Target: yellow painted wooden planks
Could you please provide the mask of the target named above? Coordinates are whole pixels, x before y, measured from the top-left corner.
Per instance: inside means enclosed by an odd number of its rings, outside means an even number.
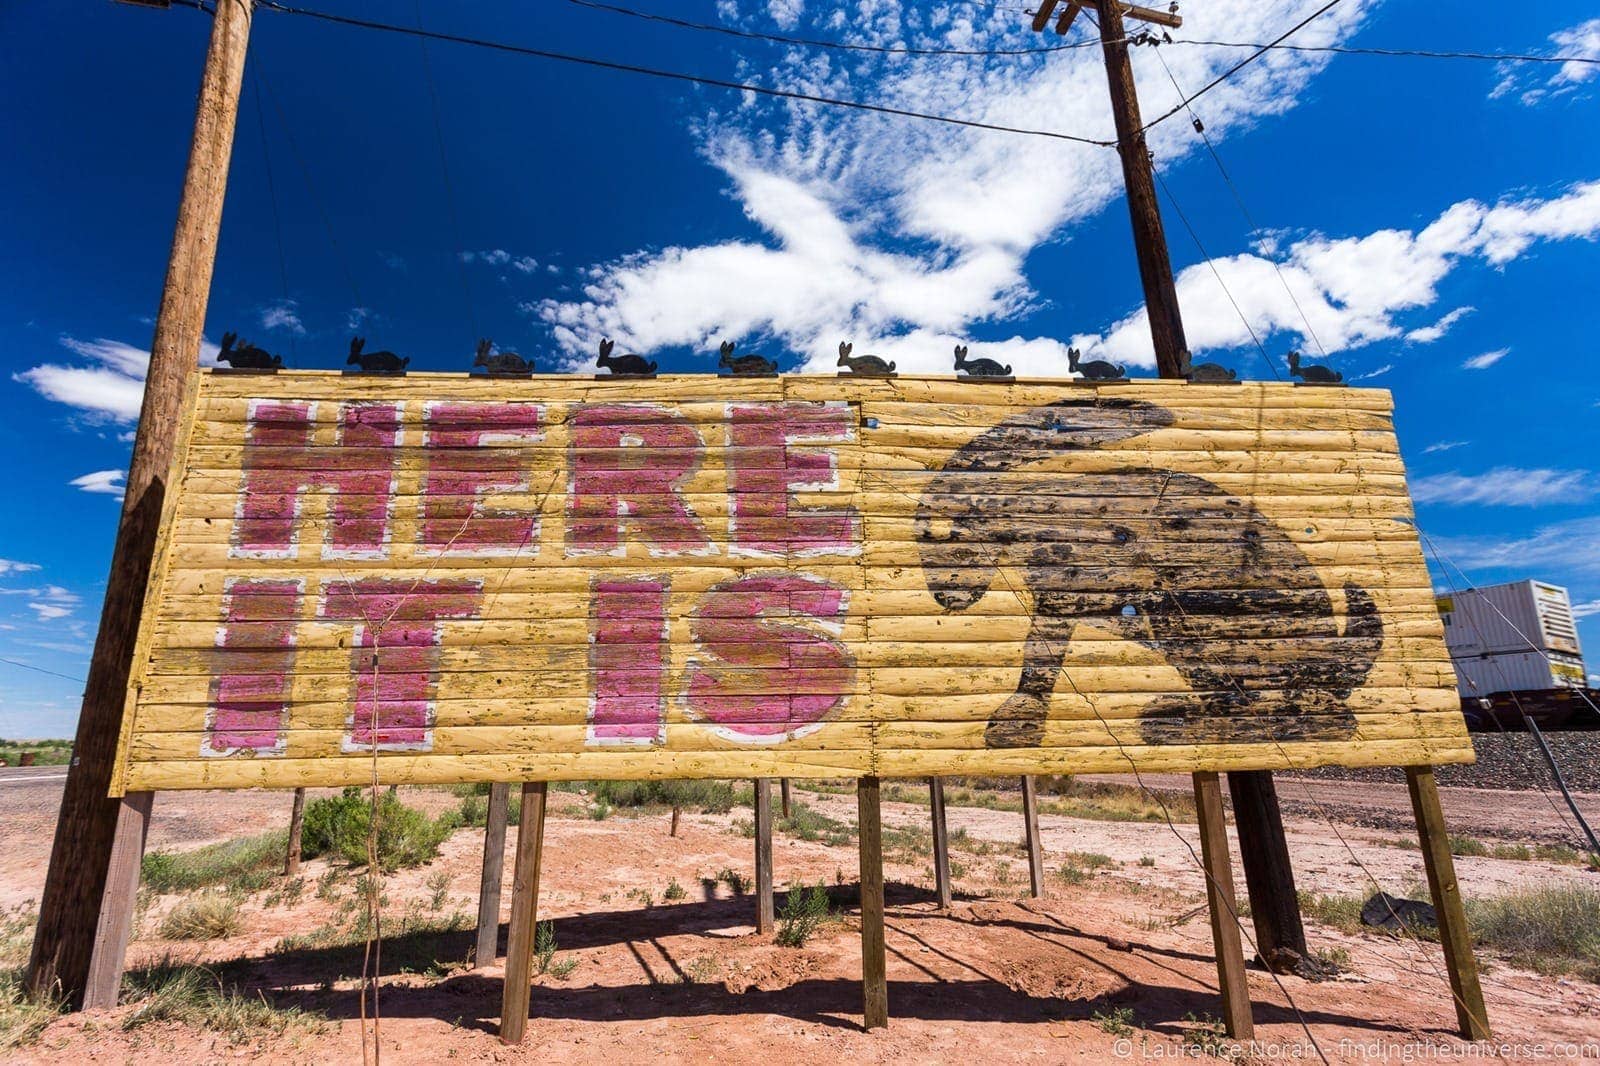
[[[374,756],[383,782],[580,777],[764,776],[1262,768],[1471,760],[1383,391],[1252,384],[1210,387],[1158,382],[1096,387],[1057,381],[970,385],[944,379],[714,378],[488,380],[425,374],[386,379],[315,373],[204,374],[193,396],[134,667],[115,789],[343,784],[369,780]]]

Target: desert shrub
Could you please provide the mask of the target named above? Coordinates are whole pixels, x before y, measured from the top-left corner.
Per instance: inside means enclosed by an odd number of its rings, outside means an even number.
[[[1600,980],[1600,890],[1577,884],[1541,886],[1468,902],[1468,921],[1475,938],[1488,947],[1506,954],[1515,963],[1545,974],[1574,974],[1590,981]]]
[[[807,890],[792,888],[788,891],[779,919],[775,939],[778,944],[789,947],[801,947],[814,935],[820,925],[830,917],[829,897],[825,888],[820,882]]]
[[[320,1033],[326,1021],[322,1016],[296,1008],[277,1008],[261,994],[247,995],[230,986],[225,986],[215,974],[202,967],[175,963],[169,958],[146,972],[129,976],[127,998],[136,1001],[136,1008],[122,1020],[123,1030],[132,1030],[151,1023],[174,1022],[222,1036],[235,1045],[270,1036],[283,1036],[292,1029]]]
[[[1364,900],[1358,896],[1324,895],[1302,891],[1296,895],[1303,915],[1346,933],[1362,931],[1361,913]]]
[[[730,868],[724,868],[715,875],[714,882],[725,883],[736,896],[746,895],[752,887],[752,881],[741,873]]]
[[[233,936],[242,930],[243,924],[237,900],[219,893],[210,892],[181,902],[163,917],[158,928],[159,935],[168,940],[200,940],[223,939]]]
[[[854,840],[854,830],[850,825],[821,813],[802,802],[796,800],[791,803],[791,815],[778,821],[778,828],[784,833],[806,841],[821,842],[829,846],[843,846]]]
[[[421,810],[408,806],[391,793],[383,792],[378,797],[376,850],[379,866],[386,871],[423,864],[436,856],[440,845],[460,823],[457,813],[452,810],[434,820]],[[341,857],[352,864],[368,863],[368,840],[372,811],[371,800],[358,788],[345,788],[341,795],[317,800],[307,806],[303,832],[303,852],[309,856],[329,854]]]
[[[705,813],[727,813],[735,805],[736,793],[731,782],[711,780],[638,780],[634,781],[599,781],[593,783],[592,794],[596,802],[620,808],[631,808],[656,806],[688,808],[696,808]]]
[[[165,893],[222,885],[244,891],[254,891],[265,887],[282,872],[287,846],[287,832],[279,831],[225,841],[182,852],[158,851],[144,855],[141,868],[141,885]]]

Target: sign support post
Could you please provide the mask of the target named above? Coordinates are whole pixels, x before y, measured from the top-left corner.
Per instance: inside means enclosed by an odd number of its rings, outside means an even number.
[[[518,842],[516,847],[511,910],[505,968],[500,1038],[503,1043],[513,1045],[522,1043],[529,1017],[532,971],[537,925],[537,903],[547,796],[547,782],[525,782],[522,787]]]
[[[474,966],[479,969],[492,965],[497,956],[498,942],[498,922],[502,888],[506,833],[508,817],[509,784],[502,782],[491,783],[487,804],[484,851],[482,864]]]

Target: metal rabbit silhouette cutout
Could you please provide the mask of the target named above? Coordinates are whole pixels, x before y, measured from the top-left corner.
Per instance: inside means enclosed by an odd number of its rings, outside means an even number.
[[[653,376],[657,369],[657,363],[635,354],[626,354],[613,357],[614,342],[608,339],[602,339],[599,344],[598,366],[610,371],[610,376],[620,378],[639,378]]]
[[[1003,365],[989,358],[968,359],[968,345],[957,345],[954,350],[955,354],[954,368],[961,377],[1010,380],[1012,369],[1010,365]]]
[[[358,373],[371,375],[392,376],[403,375],[409,363],[409,357],[401,358],[391,351],[363,352],[365,338],[352,338],[347,364],[359,366]]]
[[[1317,364],[1301,364],[1302,354],[1296,350],[1288,353],[1287,360],[1291,376],[1302,378],[1302,384],[1321,385],[1343,384],[1343,374],[1326,366]]]
[[[283,362],[280,356],[270,354],[264,350],[238,338],[236,333],[224,333],[217,357],[219,361],[227,362],[234,370],[276,370],[282,368]]]
[[[837,366],[848,368],[839,376],[878,377],[888,377],[893,375],[896,365],[894,361],[887,361],[875,355],[867,355],[852,357],[853,344],[841,342],[838,349]]]
[[[1236,371],[1212,362],[1193,364],[1191,354],[1186,350],[1180,353],[1180,369],[1184,378],[1193,384],[1230,384],[1237,383],[1238,379]]]
[[[1081,351],[1074,347],[1068,347],[1069,371],[1080,374],[1083,381],[1105,382],[1126,381],[1125,367],[1102,360],[1090,360],[1086,362],[1081,360]]]
[[[493,345],[490,339],[479,339],[473,368],[483,367],[488,377],[529,377],[533,370],[532,364],[518,353],[509,351],[492,352]]]
[[[771,377],[777,374],[776,361],[757,354],[734,356],[735,343],[726,341],[720,345],[719,367],[729,371],[732,377]]]

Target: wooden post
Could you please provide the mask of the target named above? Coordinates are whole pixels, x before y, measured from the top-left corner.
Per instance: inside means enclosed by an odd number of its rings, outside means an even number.
[[[285,860],[285,877],[293,877],[299,874],[302,856],[302,840],[306,790],[302,787],[293,790],[293,797]]]
[[[478,911],[476,948],[474,956],[474,968],[492,965],[498,954],[498,931],[509,800],[509,784],[501,782],[491,784],[488,798]]]
[[[1449,844],[1433,768],[1429,765],[1405,768],[1431,895],[1435,909],[1461,1038],[1474,1041],[1491,1039],[1491,1033],[1472,949],[1472,944]]]
[[[534,947],[537,919],[537,903],[547,791],[546,782],[523,783],[518,838],[516,849],[504,984],[500,1039],[507,1044],[520,1044],[528,1022]]]
[[[1033,776],[1023,776],[1022,780],[1023,809],[1029,868],[1031,894],[1033,898],[1042,898],[1044,891],[1043,855],[1038,820],[1036,788]]]
[[[125,804],[108,797],[120,734],[132,658],[164,501],[186,383],[196,370],[217,242],[252,13],[252,0],[219,0],[216,9],[200,89],[193,136],[161,302],[156,321],[143,398],[100,621],[57,822],[26,982],[35,996],[59,991],[70,1003],[79,1003],[85,991],[109,868]]]
[[[886,1027],[888,1023],[888,1000],[886,976],[886,952],[884,930],[884,895],[880,783],[877,777],[862,777],[858,783],[858,832],[860,859],[860,897],[864,1016],[864,1029]]]
[[[767,778],[759,778],[754,781],[755,809],[755,883],[757,908],[756,931],[758,935],[767,935],[773,932],[775,925],[773,893],[772,822],[771,781]]]
[[[784,820],[790,819],[792,815],[791,810],[791,784],[789,778],[781,778],[780,783],[781,805],[781,815]]]
[[[1135,246],[1159,376],[1183,377],[1183,355],[1187,347],[1163,225],[1130,62],[1122,6],[1113,0],[1096,0],[1102,46]]]
[[[138,792],[125,795],[118,804],[118,816],[102,901],[99,911],[83,1004],[84,1009],[111,1009],[116,1005],[124,970],[127,946],[131,933],[142,863],[154,796],[154,792]]]
[[[937,906],[941,909],[949,909],[952,904],[952,896],[949,861],[946,811],[942,779],[935,777],[929,779],[934,866]]]
[[[1255,1037],[1234,891],[1219,777],[1216,772],[1196,772],[1193,781],[1209,910],[1223,1006],[1223,1019],[1228,1035],[1237,1041],[1248,1041]]]
[[[1285,949],[1304,959],[1308,954],[1303,923],[1278,800],[1270,771],[1229,771],[1227,775],[1258,952],[1262,965],[1281,973],[1292,960],[1281,954]]]

